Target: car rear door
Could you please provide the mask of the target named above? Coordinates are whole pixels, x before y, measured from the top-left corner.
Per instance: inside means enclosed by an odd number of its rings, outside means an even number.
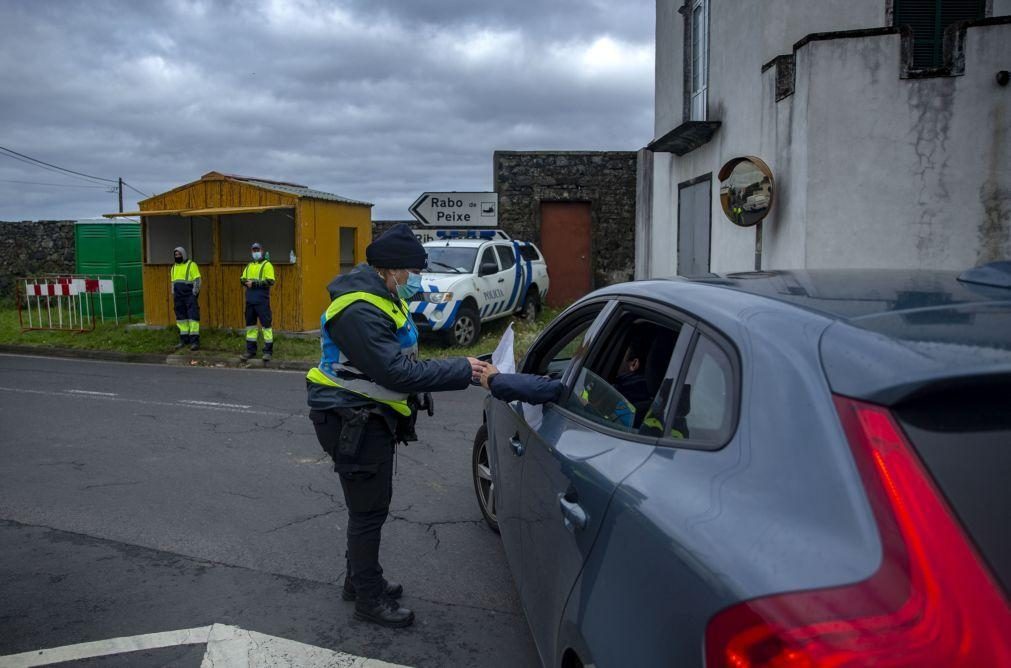
[[[541,426],[530,430],[525,449],[521,521],[523,568],[521,591],[525,609],[543,664],[552,665],[557,658],[559,622],[573,584],[591,550],[611,498],[618,484],[651,455],[659,434],[642,425],[620,423],[614,411],[593,409],[603,384],[611,395],[615,388],[608,385],[616,352],[621,350],[632,320],[643,323],[655,317],[655,305],[631,306],[627,302],[614,309],[589,351],[566,376],[567,395],[559,405],[545,405]],[[680,323],[667,322],[669,329],[657,329],[653,364],[658,367],[649,396],[658,395],[681,327]]]

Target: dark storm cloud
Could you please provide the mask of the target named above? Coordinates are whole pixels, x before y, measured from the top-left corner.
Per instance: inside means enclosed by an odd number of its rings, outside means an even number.
[[[404,218],[408,204],[423,190],[491,189],[491,153],[497,149],[636,149],[651,139],[653,2],[610,3],[568,0],[510,2],[353,0],[346,2],[57,2],[0,2],[5,38],[0,44],[0,145],[76,170],[111,178],[120,176],[147,193],[164,191],[214,170],[288,180],[376,203],[373,218]],[[115,198],[99,189],[30,186],[2,180],[89,184],[0,158],[0,220],[87,216],[115,209]],[[140,197],[130,193],[128,208]]]

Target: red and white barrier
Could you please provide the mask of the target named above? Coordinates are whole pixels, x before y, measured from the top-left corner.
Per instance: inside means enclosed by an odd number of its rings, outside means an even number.
[[[102,295],[113,294],[113,317],[119,322],[114,278],[70,276],[41,276],[18,279],[18,306],[22,329],[66,329],[78,331],[93,329],[95,325],[94,295],[98,295],[99,315],[104,322],[106,317]],[[22,297],[26,309],[22,309]],[[25,321],[27,315],[27,327]]]

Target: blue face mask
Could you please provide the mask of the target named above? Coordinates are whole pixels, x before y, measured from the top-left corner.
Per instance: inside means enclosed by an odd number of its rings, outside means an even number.
[[[419,274],[409,273],[407,281],[404,285],[397,284],[397,290],[398,296],[406,301],[422,290],[421,276]]]
[[[258,251],[255,251],[251,254],[254,261],[260,261],[262,257],[262,253]]]

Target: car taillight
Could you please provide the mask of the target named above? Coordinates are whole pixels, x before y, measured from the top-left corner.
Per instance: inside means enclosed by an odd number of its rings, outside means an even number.
[[[1011,666],[1011,609],[888,409],[843,397],[833,398],[854,456],[881,536],[882,562],[876,573],[867,580],[851,585],[776,595],[743,602],[721,611],[710,620],[706,632],[706,662],[709,667],[903,666]]]

